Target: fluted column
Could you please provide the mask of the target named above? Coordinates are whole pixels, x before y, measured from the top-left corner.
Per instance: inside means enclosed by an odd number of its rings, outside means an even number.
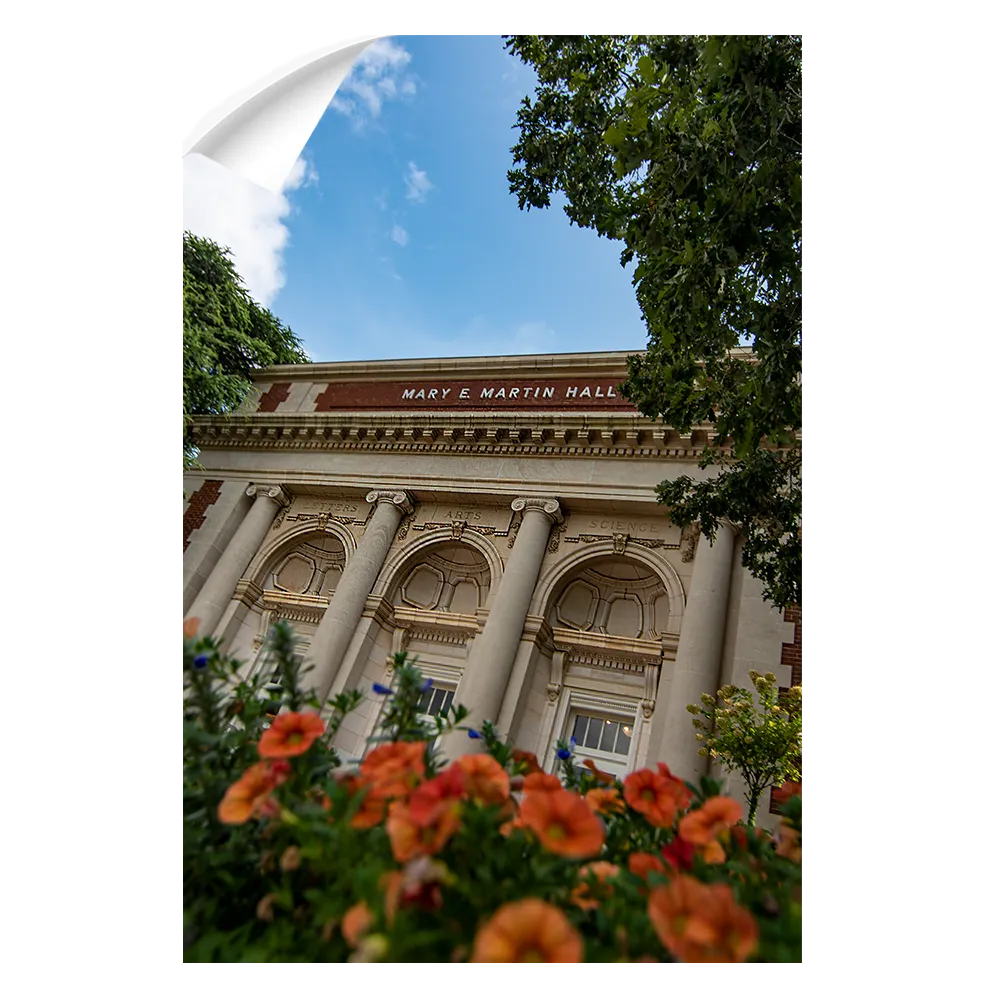
[[[525,624],[526,617],[543,559],[552,525],[562,520],[559,502],[553,498],[517,498],[510,505],[516,511],[523,511],[522,521],[482,633],[475,639],[454,701],[464,705],[471,711],[466,723],[475,728],[485,720],[497,721]],[[451,759],[471,751],[468,737],[463,733],[454,733],[442,739],[442,750]]]
[[[401,490],[371,490],[365,499],[376,506],[355,551],[347,561],[344,571],[305,656],[306,662],[316,666],[306,677],[322,703],[333,689],[342,690],[346,679],[339,676],[345,654],[359,623],[365,603],[377,578],[403,516],[413,511],[413,503],[408,494]]]
[[[185,616],[200,619],[199,634],[206,635],[214,631],[233,597],[236,586],[250,562],[258,551],[278,511],[289,503],[289,497],[281,486],[252,484],[246,488],[246,495],[255,499]]]
[[[696,781],[708,771],[708,760],[697,753],[702,743],[695,740],[695,731],[687,705],[699,703],[702,693],[714,694],[718,687],[731,581],[735,534],[729,522],[720,522],[713,545],[703,536],[699,538],[688,597],[685,607],[677,653],[666,698],[662,678],[653,718],[648,764],[662,760],[676,774],[686,780]]]

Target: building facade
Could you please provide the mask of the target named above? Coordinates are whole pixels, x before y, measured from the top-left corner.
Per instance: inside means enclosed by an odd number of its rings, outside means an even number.
[[[662,760],[688,780],[706,772],[686,706],[726,682],[749,686],[748,671],[773,671],[783,687],[801,683],[801,632],[797,609],[775,610],[761,600],[760,585],[740,566],[740,540],[729,526],[721,528],[714,544],[671,524],[653,494],[658,482],[677,475],[704,476],[696,462],[709,430],[681,434],[641,417],[616,391],[625,375],[626,353],[285,365],[263,371],[244,413],[195,419],[201,468],[185,477],[184,608],[252,671],[261,669],[260,648],[272,620],[285,617],[308,642],[309,678],[322,698],[353,687],[366,693],[362,705],[345,720],[335,742],[347,757],[360,757],[383,704],[372,685],[390,683],[392,654],[408,649],[433,683],[425,708],[432,714],[457,701],[471,709],[470,726],[491,718],[503,734],[552,770],[556,739],[576,735],[577,755],[619,775]],[[467,736],[445,737],[449,756],[470,750]],[[730,793],[742,800],[739,778],[720,774]]]

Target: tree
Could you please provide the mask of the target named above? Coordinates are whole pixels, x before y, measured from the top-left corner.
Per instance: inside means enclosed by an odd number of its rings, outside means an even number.
[[[700,483],[686,476],[661,483],[657,491],[676,524],[700,523],[700,531],[712,540],[721,517],[731,520],[743,536],[742,562],[763,584],[765,598],[781,608],[801,603],[801,96],[801,39],[796,36],[507,36],[506,48],[536,70],[539,82],[533,99],[525,97],[516,117],[519,136],[508,180],[521,209],[549,207],[554,193],[562,193],[570,222],[622,243],[621,266],[634,263],[633,283],[650,338],[645,355],[630,357],[623,391],[643,414],[686,432],[696,425],[711,425],[713,434],[702,455],[701,468],[715,466],[718,474]]]
[[[238,409],[252,389],[252,374],[258,368],[274,364],[309,362],[309,358],[301,348],[299,339],[268,310],[254,301],[234,267],[231,252],[210,240],[184,232],[183,283],[184,304],[183,323],[184,465],[188,468],[193,462],[197,452],[189,427],[189,416],[199,414],[223,414]]]
[[[801,687],[792,687],[783,695],[777,687],[775,674],[750,671],[757,698],[747,690],[728,685],[719,690],[716,696],[702,694],[702,706],[688,705],[686,710],[705,719],[692,719],[696,732],[695,738],[705,744],[698,753],[718,760],[730,771],[740,773],[747,787],[748,825],[753,827],[760,798],[764,791],[785,781],[801,778]]]

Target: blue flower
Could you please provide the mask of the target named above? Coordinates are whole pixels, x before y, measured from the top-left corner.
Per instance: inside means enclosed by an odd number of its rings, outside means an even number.
[[[205,654],[200,654],[194,658],[193,664],[196,669],[202,669],[207,666],[209,657]]]
[[[424,692],[428,691],[432,687],[433,681],[429,678],[424,680],[421,686],[420,691]]]
[[[482,734],[477,731],[473,729],[468,729],[468,735],[470,739],[482,739]]]
[[[560,760],[568,760],[572,755],[572,751],[568,749],[561,748],[557,750],[556,755]]]
[[[577,740],[576,740],[575,736],[571,736],[570,741],[569,739],[569,744],[571,748],[575,748],[577,744]]]
[[[392,689],[383,685],[379,683],[375,683],[373,686],[373,690],[376,694],[381,695],[388,695],[392,693]]]

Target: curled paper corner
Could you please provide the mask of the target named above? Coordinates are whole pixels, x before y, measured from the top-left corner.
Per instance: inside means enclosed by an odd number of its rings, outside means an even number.
[[[205,116],[184,142],[184,155],[198,153],[215,161],[275,194],[279,194],[311,134],[355,60],[368,45],[382,36],[371,36],[361,40],[315,51],[277,70],[231,97],[226,103]]]

